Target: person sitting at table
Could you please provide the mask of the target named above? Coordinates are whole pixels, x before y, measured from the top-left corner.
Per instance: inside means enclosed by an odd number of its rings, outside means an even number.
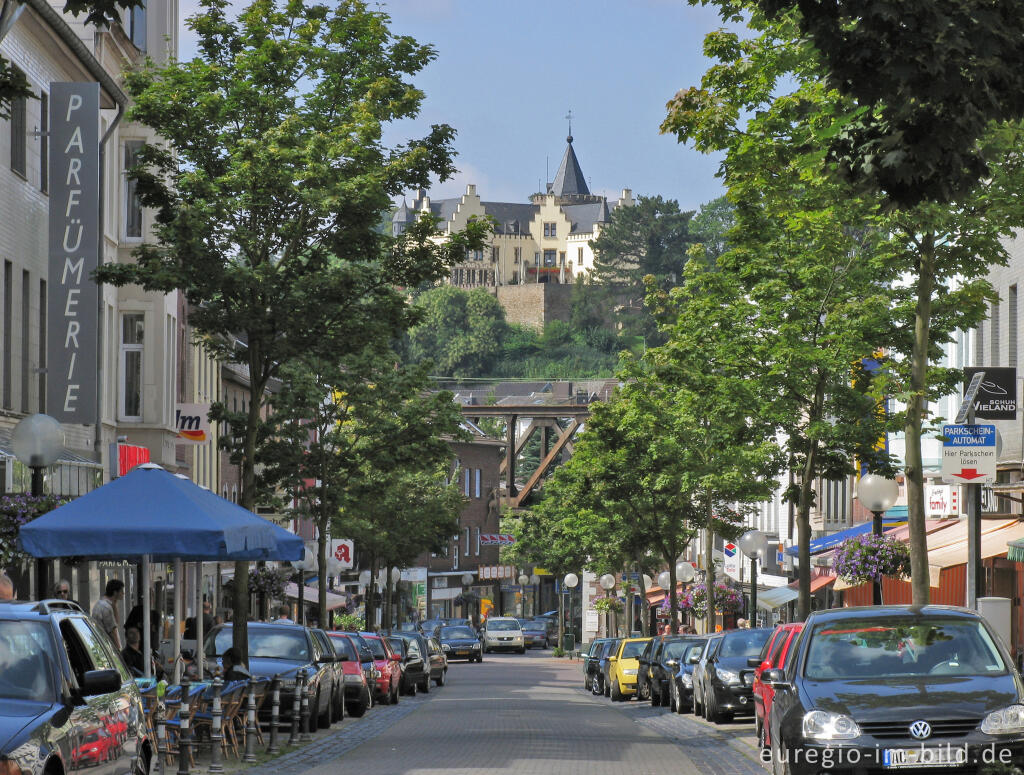
[[[222,666],[222,675],[225,683],[240,680],[249,680],[251,675],[244,665],[241,656],[239,649],[236,647],[229,647],[223,654],[221,658]]]
[[[142,677],[145,673],[145,660],[141,645],[141,638],[139,630],[133,627],[129,627],[126,631],[126,637],[127,645],[121,652],[122,658],[134,677]]]

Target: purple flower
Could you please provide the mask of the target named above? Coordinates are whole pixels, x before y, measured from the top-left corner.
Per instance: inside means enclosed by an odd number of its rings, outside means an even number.
[[[849,583],[854,584],[880,581],[882,577],[910,575],[910,556],[908,546],[902,542],[889,536],[877,536],[869,534],[855,537],[844,541],[837,550],[834,561],[834,569],[837,575]]]

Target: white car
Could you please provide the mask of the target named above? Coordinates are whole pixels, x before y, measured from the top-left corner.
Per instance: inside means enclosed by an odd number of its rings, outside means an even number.
[[[511,617],[494,617],[486,619],[483,640],[484,651],[488,653],[495,650],[515,650],[521,653],[525,653],[525,638],[518,619]]]

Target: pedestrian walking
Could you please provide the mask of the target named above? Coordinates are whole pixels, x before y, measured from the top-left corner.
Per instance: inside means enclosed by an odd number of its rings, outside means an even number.
[[[273,621],[276,623],[294,624],[295,622],[290,617],[290,608],[286,605],[280,605],[276,610],[278,614],[278,618]]]
[[[124,596],[124,582],[119,579],[112,579],[107,582],[104,594],[92,608],[91,615],[114,642],[120,652],[123,646],[118,627],[118,612],[117,607],[118,603]]]

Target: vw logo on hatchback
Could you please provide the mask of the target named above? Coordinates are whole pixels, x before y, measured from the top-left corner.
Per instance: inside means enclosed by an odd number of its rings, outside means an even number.
[[[923,740],[929,738],[931,734],[931,728],[927,721],[919,720],[912,723],[909,728],[911,736],[917,739]]]

